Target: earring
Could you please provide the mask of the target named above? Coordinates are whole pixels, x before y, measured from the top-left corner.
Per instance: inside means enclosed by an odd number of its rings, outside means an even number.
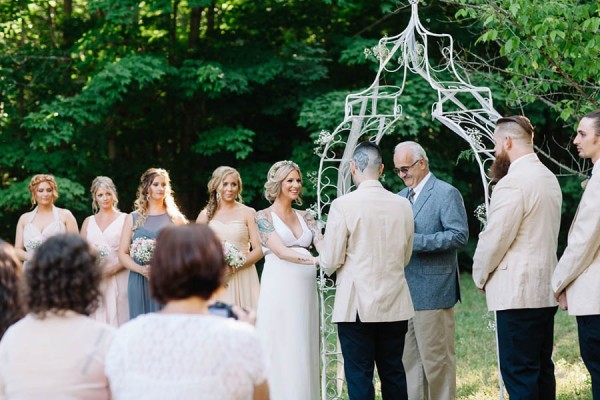
[[[219,201],[220,201],[221,196],[220,193],[217,192],[216,195],[216,200]]]

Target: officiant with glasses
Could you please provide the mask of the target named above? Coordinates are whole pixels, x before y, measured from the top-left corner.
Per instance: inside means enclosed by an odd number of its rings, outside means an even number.
[[[403,361],[406,372],[409,400],[447,400],[456,398],[456,370],[454,305],[460,300],[459,277],[457,250],[465,246],[468,238],[468,223],[462,196],[455,187],[437,178],[429,169],[429,160],[423,147],[416,142],[407,141],[397,144],[394,153],[394,172],[402,179],[407,188],[397,193],[411,202],[414,218],[414,238],[411,260],[404,271],[415,309],[415,316],[409,320],[404,350]]]

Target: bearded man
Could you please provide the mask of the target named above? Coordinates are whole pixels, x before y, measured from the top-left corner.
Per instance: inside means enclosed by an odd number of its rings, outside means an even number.
[[[533,149],[534,129],[529,120],[521,115],[498,119],[494,135],[496,160],[490,172],[497,181],[491,197],[487,225],[480,235],[473,261],[473,278],[476,285],[486,296],[488,310],[496,312],[498,341],[501,374],[511,400],[520,399],[552,400],[556,398],[556,389],[552,359],[554,318],[557,308],[557,303],[551,285],[552,274],[557,264],[557,244],[560,222],[562,197],[560,187],[554,174],[540,162]]]

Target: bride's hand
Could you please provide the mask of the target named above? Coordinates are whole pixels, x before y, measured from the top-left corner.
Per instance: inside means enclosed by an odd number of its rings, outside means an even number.
[[[317,257],[313,257],[313,266],[314,266],[316,270],[317,269],[319,268],[319,258]]]

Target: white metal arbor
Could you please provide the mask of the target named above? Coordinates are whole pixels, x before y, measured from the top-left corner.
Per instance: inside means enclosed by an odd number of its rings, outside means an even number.
[[[373,50],[379,61],[379,69],[370,87],[358,93],[349,94],[346,98],[344,119],[332,133],[322,132],[318,142],[321,159],[317,179],[317,213],[320,219],[325,215],[332,200],[350,191],[352,187],[349,165],[352,153],[359,140],[370,140],[378,143],[382,137],[402,116],[402,97],[409,73],[418,75],[427,81],[431,88],[437,92],[437,101],[432,104],[432,116],[468,143],[478,165],[485,196],[484,213],[489,204],[489,190],[490,180],[486,174],[487,165],[494,159],[492,135],[495,121],[501,117],[494,108],[490,88],[473,86],[465,76],[461,76],[454,62],[453,40],[450,35],[433,33],[424,28],[418,17],[418,0],[409,0],[411,5],[411,18],[405,30],[397,36],[382,38]],[[319,278],[319,289],[321,309],[321,381],[322,399],[341,399],[340,384],[342,378],[338,377],[337,368],[340,355],[335,327],[330,323],[335,285],[321,270]],[[403,74],[398,85],[385,85],[386,77],[390,79],[390,74]]]

